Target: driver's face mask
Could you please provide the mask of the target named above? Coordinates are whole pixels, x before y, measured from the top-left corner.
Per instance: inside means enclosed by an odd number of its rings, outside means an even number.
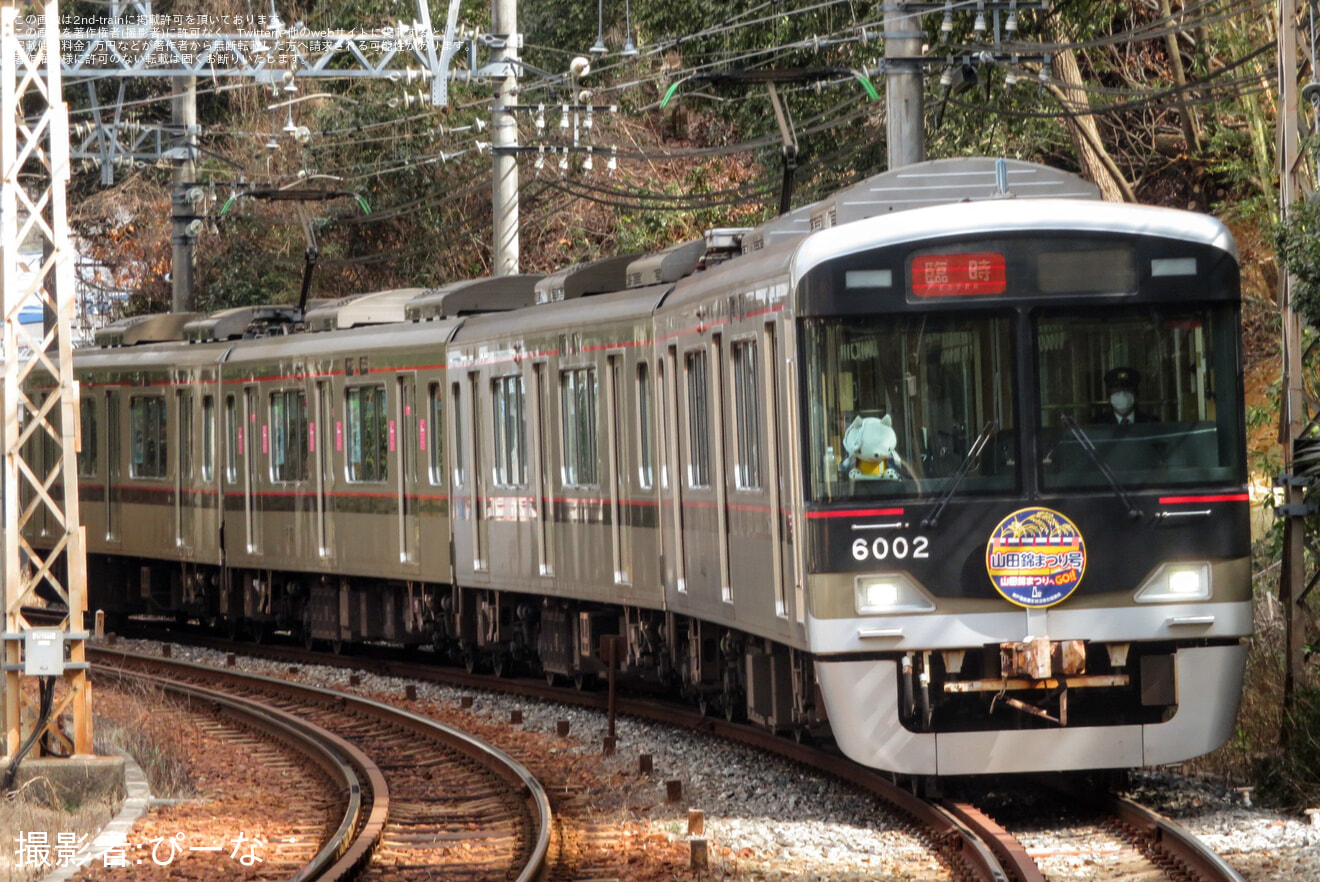
[[[1116,390],[1110,397],[1110,402],[1115,411],[1121,416],[1126,416],[1132,411],[1134,403],[1134,396],[1130,391],[1122,390]]]

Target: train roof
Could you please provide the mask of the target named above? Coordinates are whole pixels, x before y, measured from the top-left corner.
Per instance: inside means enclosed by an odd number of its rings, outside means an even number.
[[[79,349],[74,352],[75,368],[79,370],[113,370],[168,371],[176,369],[188,369],[213,365],[221,361],[230,345],[226,343],[194,344],[182,341],[169,341],[145,345]]]
[[[117,320],[95,331],[93,338],[97,347],[119,347],[180,340],[184,338],[184,327],[190,322],[200,317],[202,313],[182,312],[134,316]]]
[[[866,178],[815,203],[807,204],[751,230],[742,240],[742,253],[748,254],[828,228],[893,213],[944,204],[1015,198],[1100,200],[1100,192],[1097,186],[1074,174],[1051,167],[1018,160],[989,157],[960,157],[920,162]]]
[[[507,336],[531,336],[583,329],[616,323],[631,323],[648,318],[673,286],[665,284],[543,304],[531,309],[469,318],[453,337],[452,343],[459,345]]]
[[[1182,210],[1096,201],[1005,199],[994,201],[950,204],[917,209],[894,216],[877,217],[824,230],[806,238],[794,250],[790,282],[795,286],[806,273],[824,261],[883,246],[974,234],[1061,231],[1083,234],[1110,233],[1162,237],[1216,248],[1237,259],[1236,245],[1227,227],[1211,216]]]
[[[404,321],[406,304],[415,298],[426,293],[429,289],[417,287],[407,287],[345,297],[307,311],[305,321],[308,331],[317,332],[361,326]]]
[[[311,334],[296,334],[245,340],[241,346],[235,346],[226,362],[233,364],[276,361],[284,359],[335,358],[386,349],[404,349],[414,347],[442,345],[450,340],[454,330],[462,324],[462,319],[419,323],[398,323],[375,325]]]
[[[427,291],[411,300],[405,307],[406,318],[411,321],[431,321],[478,313],[506,311],[530,306],[534,301],[536,286],[543,278],[539,273],[490,277],[454,282]]]

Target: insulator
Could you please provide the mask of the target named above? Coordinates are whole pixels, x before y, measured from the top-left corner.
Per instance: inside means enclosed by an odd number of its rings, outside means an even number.
[[[560,128],[565,130],[569,128],[569,110],[567,105],[563,105],[561,108]]]
[[[983,3],[978,3],[976,15],[973,27],[974,33],[979,37],[983,36],[987,29],[985,12]]]
[[[1018,22],[1016,6],[1016,2],[1011,4],[1005,26],[1005,31],[1011,38],[1016,36],[1018,29]]]
[[[567,171],[569,163],[566,149],[561,155],[559,162],[559,169],[562,171]]]
[[[535,120],[535,125],[538,132],[539,133],[543,132],[546,124],[544,112],[544,105],[538,105]]]
[[[945,9],[941,27],[942,40],[946,42],[948,41],[953,30],[953,10],[952,3],[947,3]]]
[[[589,171],[593,169],[594,165],[592,152],[589,147],[583,162],[583,170]]]

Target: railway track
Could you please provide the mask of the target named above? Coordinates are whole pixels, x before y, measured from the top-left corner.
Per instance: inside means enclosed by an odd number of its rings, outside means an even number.
[[[1058,882],[1069,877],[1040,869],[1040,849],[1027,847],[1018,837],[1015,824],[998,824],[999,805],[974,796],[959,800],[924,800],[895,783],[887,775],[867,769],[834,753],[773,735],[759,728],[728,722],[673,703],[629,695],[615,698],[615,712],[707,733],[768,751],[841,778],[872,794],[908,820],[959,879],[993,882]],[[1086,806],[1090,825],[1108,839],[1094,847],[1103,856],[1121,848],[1128,864],[1116,866],[1110,879],[1129,880],[1135,867],[1151,880],[1169,879],[1181,882],[1243,882],[1237,873],[1181,827],[1133,803],[1088,790],[1071,778],[1050,777],[1048,791],[1067,793],[1039,817],[1062,814],[1061,806]],[[516,695],[607,711],[610,699],[606,693],[555,688],[533,678],[494,678],[429,664],[393,651],[352,656],[309,652],[294,646],[237,644],[199,635],[189,635],[191,643],[229,651],[247,652],[283,662],[322,664],[466,688],[493,689]],[[157,633],[151,637],[167,640],[181,636],[176,633]]]
[[[1090,786],[1086,778],[1074,776],[1036,776],[1011,782],[992,792],[981,792],[943,801],[947,809],[989,843],[1013,882],[1108,882],[1171,880],[1175,882],[1244,882],[1230,865],[1179,824],[1147,808],[1109,792]]]
[[[342,757],[356,756],[354,773],[371,808],[357,807],[352,824],[346,820],[321,853],[334,855],[334,860],[299,873],[298,879],[336,880],[353,878],[434,879],[437,872],[453,880],[532,880],[543,872],[552,822],[548,797],[531,774],[505,754],[451,728],[379,702],[286,681],[98,648],[88,651],[99,676],[147,675],[192,689],[209,701],[244,705],[259,719],[278,720],[280,727],[309,733]]]
[[[200,702],[239,728],[217,723],[220,736],[231,742],[240,741],[255,759],[286,767],[289,760],[268,750],[269,742],[277,743],[319,770],[329,782],[329,791],[335,793],[342,807],[338,822],[313,849],[295,847],[282,853],[282,863],[295,862],[300,866],[293,879],[321,882],[349,879],[370,856],[380,838],[389,803],[388,789],[378,765],[361,749],[321,727],[263,703],[191,683],[118,667],[99,666],[97,671],[120,684],[129,683],[156,687],[165,693],[192,702]],[[292,798],[305,800],[305,795],[296,790]],[[300,858],[299,851],[313,852],[304,860]]]

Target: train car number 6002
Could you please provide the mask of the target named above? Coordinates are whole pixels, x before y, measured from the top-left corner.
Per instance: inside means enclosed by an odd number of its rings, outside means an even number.
[[[881,537],[871,540],[864,538],[856,539],[852,545],[852,554],[855,560],[864,561],[869,559],[882,560],[891,558],[898,559],[925,559],[929,557],[929,539],[925,537],[917,537],[910,541],[904,536],[891,539]]]

